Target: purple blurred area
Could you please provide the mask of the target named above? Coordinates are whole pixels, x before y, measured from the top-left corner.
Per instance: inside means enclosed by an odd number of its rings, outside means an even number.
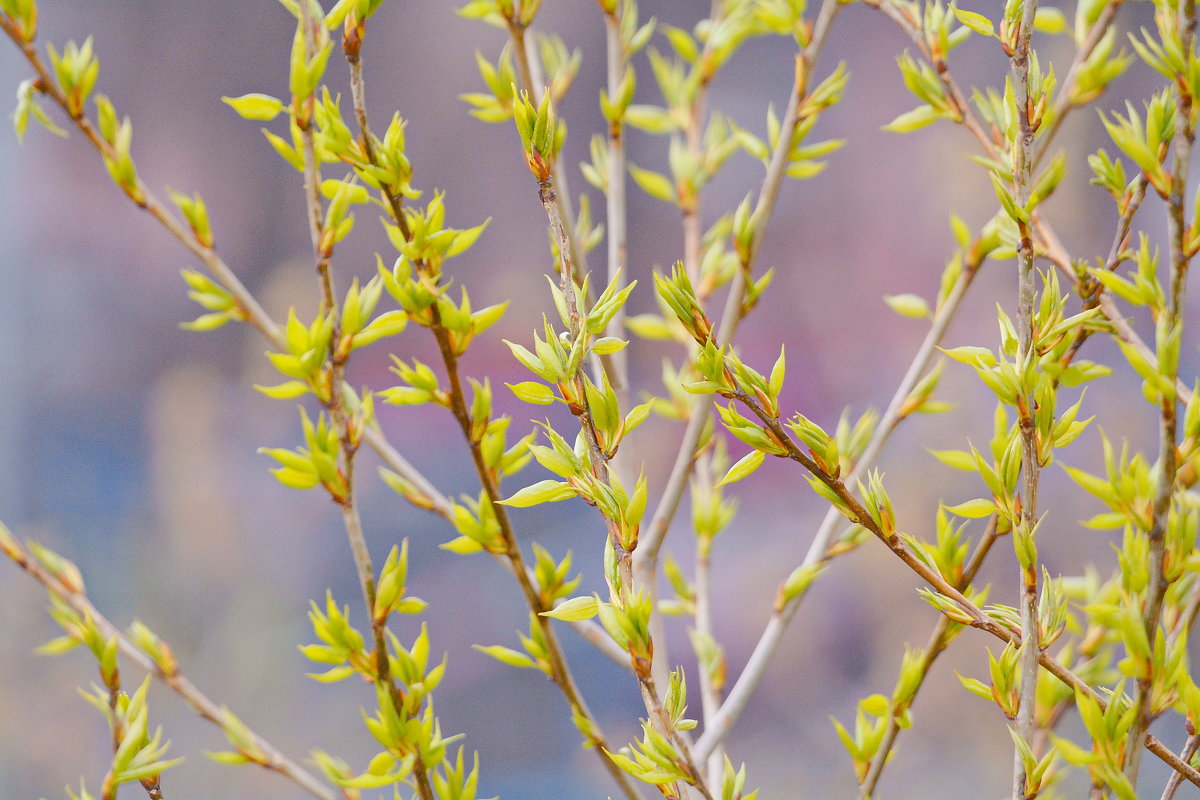
[[[318,746],[362,768],[375,751],[358,712],[374,698],[361,683],[315,684],[296,645],[314,641],[304,612],[328,590],[361,621],[361,597],[338,514],[320,495],[281,488],[257,447],[292,447],[301,436],[294,404],[267,399],[251,385],[277,383],[258,334],[243,325],[197,335],[177,326],[196,315],[178,270],[198,266],[180,246],[112,186],[98,157],[76,133],[63,141],[32,125],[22,147],[7,128],[0,136],[0,375],[0,517],[18,534],[39,539],[81,565],[94,603],[122,628],[137,617],[171,643],[192,682],[298,760]],[[950,209],[978,229],[998,206],[986,173],[966,158],[976,144],[949,123],[903,137],[879,129],[916,102],[904,91],[894,59],[910,43],[885,16],[857,4],[841,12],[816,72],[822,78],[842,59],[853,74],[843,102],[823,116],[813,137],[848,140],[816,178],[785,185],[758,264],[778,271],[773,288],[739,333],[742,356],[764,371],[786,343],[789,369],[784,405],[830,428],[843,410],[885,407],[927,327],[889,311],[881,296],[911,291],[932,298],[951,248]],[[42,0],[41,42],[94,37],[102,66],[98,88],[132,119],[138,172],[152,186],[204,195],[222,255],[275,318],[314,313],[316,294],[300,179],[219,97],[254,92],[285,95],[292,22],[280,5],[262,0]],[[454,2],[387,3],[372,22],[364,48],[369,103],[377,129],[398,109],[404,117],[417,188],[446,191],[450,225],[491,224],[477,246],[447,266],[478,307],[511,299],[508,314],[465,358],[467,374],[491,377],[498,403],[522,433],[544,410],[518,404],[501,384],[524,379],[500,338],[527,343],[552,305],[543,275],[551,270],[543,213],[511,125],[482,124],[455,97],[481,88],[473,51],[495,59],[504,33],[453,14]],[[454,535],[438,517],[411,508],[373,477],[377,461],[366,453],[360,492],[370,545],[378,562],[403,537],[411,546],[410,592],[431,603],[425,616],[434,651],[452,654],[435,702],[445,734],[461,733],[482,764],[481,798],[602,800],[613,792],[594,755],[581,749],[559,693],[534,673],[501,666],[468,645],[514,644],[527,616],[512,578],[486,556],[460,557],[437,548]],[[856,701],[872,692],[890,693],[905,643],[923,646],[935,621],[911,574],[872,542],[834,564],[806,599],[762,688],[731,736],[729,748],[763,798],[851,797],[857,784],[828,717],[852,726]],[[50,659],[30,652],[55,634],[40,588],[15,568],[0,567],[0,798],[62,797],[65,784],[100,786],[109,752],[104,722],[72,689],[95,680],[94,666],[81,652]],[[936,667],[880,788],[885,797],[1000,797],[1008,791],[1011,746],[1002,716],[960,688],[952,670],[982,677],[991,640],[967,631]],[[779,583],[800,562],[825,510],[793,463],[772,463],[735,488],[742,510],[716,544],[715,629],[728,651],[731,684],[763,629]],[[927,536],[937,507],[980,495],[972,476],[942,467],[925,450],[983,446],[991,435],[991,400],[970,369],[951,363],[938,393],[957,409],[903,423],[880,462],[902,529]],[[299,798],[299,789],[260,769],[215,766],[201,753],[224,749],[224,737],[155,685],[150,710],[186,763],[165,775],[166,797]],[[1116,214],[1106,194],[1088,184],[1086,153],[1110,144],[1090,109],[1069,121],[1056,144],[1070,149],[1068,176],[1047,209],[1072,254],[1091,260],[1108,252]],[[602,19],[593,0],[547,3],[538,23],[585,53],[580,73],[560,112],[569,124],[567,164],[584,159],[591,134],[605,128],[595,99],[604,79]],[[749,43],[712,87],[710,105],[761,136],[767,103],[785,107],[794,53],[788,41]],[[381,424],[394,444],[447,494],[478,491],[451,417],[434,409],[382,407]],[[1106,574],[1115,562],[1106,535],[1076,524],[1099,510],[1055,466],[1044,477],[1043,557],[1052,573],[1079,573],[1082,552]],[[1109,437],[1153,450],[1154,419],[1115,348],[1093,339],[1085,356],[1119,366],[1088,391],[1082,416],[1097,415]],[[571,503],[513,514],[523,534],[560,556],[569,549],[586,576],[581,591],[599,590],[604,529],[597,514]],[[613,742],[635,737],[641,705],[633,679],[565,629],[563,637],[583,690]],[[630,276],[639,280],[632,311],[653,311],[651,274],[683,255],[677,215],[631,185]],[[1012,262],[988,262],[945,341],[995,347],[995,303],[1015,310],[1016,271]],[[432,338],[415,326],[398,339],[359,352],[351,377],[356,386],[389,387],[388,352],[436,363]],[[365,208],[355,233],[334,257],[338,285],[369,277],[388,242]],[[682,427],[656,418],[637,432],[634,459],[645,463],[653,498],[665,482]],[[706,224],[733,207],[762,180],[761,166],[739,153],[705,197]],[[1001,84],[1008,65],[994,47],[973,39],[951,61],[963,84]],[[677,348],[633,342],[636,388],[659,393],[660,360]],[[1015,560],[1003,542],[986,574],[995,602],[1015,602]],[[642,0],[642,15],[690,28],[708,4]],[[1137,63],[1099,107],[1147,98],[1158,77]],[[665,171],[667,140],[633,132],[630,161]],[[700,714],[694,659],[676,619],[666,645],[689,672],[692,716]],[[0,89],[9,94],[30,71],[11,45],[0,47]],[[686,566],[693,552],[686,501],[666,546]],[[1094,429],[1061,456],[1067,463],[1095,468],[1101,448]],[[1162,208],[1149,201],[1140,224],[1161,240]],[[1068,40],[1039,40],[1042,55],[1069,63]],[[572,192],[589,191],[597,219],[604,200],[573,170]],[[1123,10],[1123,29],[1148,23],[1149,8]],[[660,101],[645,67],[637,102]],[[330,81],[348,96],[345,66],[335,58]],[[1181,369],[1189,382],[1197,367],[1193,336]],[[505,486],[510,490],[543,477],[535,465]],[[406,618],[395,627],[410,642],[420,623]],[[142,678],[131,664],[123,675],[130,689]]]

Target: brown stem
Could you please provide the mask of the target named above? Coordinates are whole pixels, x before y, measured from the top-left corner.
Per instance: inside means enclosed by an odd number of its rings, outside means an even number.
[[[1014,89],[1018,121],[1017,140],[1011,150],[1012,177],[1017,206],[1025,209],[1031,198],[1033,129],[1030,119],[1031,97],[1030,77],[1031,41],[1038,0],[1025,0],[1020,29],[1010,60],[1010,72]],[[1031,563],[1021,565],[1019,611],[1024,642],[1020,660],[1020,690],[1015,734],[1032,748],[1038,664],[1041,647],[1039,636],[1038,593],[1039,569],[1035,548]],[[1021,530],[1015,531],[1014,536],[1033,536],[1037,521],[1038,488],[1041,464],[1036,431],[1034,385],[1023,383],[1018,405],[1022,452]],[[1032,234],[1028,221],[1019,220],[1017,224],[1019,236],[1018,256],[1019,285],[1017,370],[1023,375],[1030,374],[1025,365],[1036,364],[1034,316],[1037,297]],[[1012,800],[1025,800],[1027,785],[1026,765],[1020,749],[1014,749]],[[1039,93],[1043,87],[1033,87]]]
[[[772,215],[795,141],[794,136],[799,121],[799,107],[806,89],[803,77],[814,66],[825,43],[832,21],[841,7],[839,0],[823,0],[809,44],[798,57],[804,66],[797,70],[781,125],[782,134],[772,155],[756,201],[755,212],[764,221],[757,235],[763,236],[766,223]],[[692,411],[667,482],[650,522],[641,535],[637,556],[637,567],[640,583],[650,586],[656,573],[659,553],[670,525],[677,511],[697,456],[696,448],[706,423],[707,414],[702,413],[703,404],[697,401],[692,406]],[[744,313],[745,275],[752,270],[758,247],[752,247],[750,261],[735,273],[718,327],[720,337],[727,342],[731,339]]]
[[[583,335],[575,284],[572,278],[574,271],[568,261],[567,232],[556,201],[553,179],[549,178],[539,183],[539,198],[548,218],[551,230],[557,241],[560,261],[560,286],[568,313],[569,334],[576,340]],[[677,752],[684,758],[695,778],[695,787],[706,798],[710,797],[702,773],[696,769],[688,744],[673,725],[654,688],[654,680],[650,670],[635,668],[650,721],[655,730],[674,744]],[[582,398],[577,415],[588,448],[590,469],[594,479],[605,484],[609,482],[607,462],[592,422],[581,375],[577,374],[568,378],[574,383],[576,396]],[[632,567],[632,552],[624,546],[620,529],[616,521],[605,516],[605,521],[610,541],[618,560],[619,585],[611,588],[619,600],[632,599],[635,589]],[[646,645],[653,654],[653,637]]]
[[[1041,132],[1039,145],[1033,161],[1035,166],[1040,163],[1049,149],[1051,142],[1060,129],[1063,122],[1075,105],[1071,98],[1075,88],[1080,69],[1107,32],[1124,0],[1109,0],[1078,47],[1068,71],[1058,90],[1058,97],[1049,116],[1049,126]]]
[[[966,265],[963,274],[937,313],[930,329],[905,373],[866,448],[844,481],[855,484],[875,462],[891,434],[909,412],[905,408],[908,398],[926,370],[969,288],[978,272],[979,262],[977,258]],[[799,607],[805,594],[801,594],[773,613],[740,675],[718,713],[706,721],[705,733],[697,744],[698,752],[706,752],[725,738],[755,692],[783,638],[783,634]],[[837,525],[845,518],[832,506],[826,514],[805,556],[803,564],[813,566],[828,559],[828,548]]]
[[[167,673],[123,634],[92,604],[85,594],[68,589],[28,553],[21,548],[15,552],[4,550],[14,563],[39,583],[51,594],[60,599],[79,615],[92,621],[106,639],[117,639],[120,651],[128,658],[176,693],[203,719],[223,728],[223,709],[196,688],[177,667]],[[349,800],[343,795],[339,795],[301,767],[260,736],[247,728],[253,744],[264,757],[255,763],[285,777],[319,800]]]
[[[345,487],[344,495],[332,498],[341,506],[342,518],[363,595],[366,612],[371,621],[376,684],[384,688],[395,713],[403,719],[405,715],[403,692],[390,672],[390,657],[386,635],[387,617],[376,613],[376,584],[374,568],[363,530],[354,492],[354,468],[358,445],[350,433],[352,421],[343,401],[343,387],[347,356],[339,355],[341,335],[339,306],[333,285],[330,266],[332,247],[322,243],[323,222],[320,195],[320,169],[315,150],[315,136],[309,119],[300,125],[301,133],[307,215],[320,287],[322,312],[332,318],[331,344],[325,367],[330,376],[329,398],[323,401],[340,442],[340,471]],[[420,800],[435,800],[428,776],[428,767],[417,751],[413,755],[412,776]],[[300,2],[301,24],[306,31],[310,30],[309,5],[305,2]],[[311,35],[306,37],[307,58],[311,58],[314,45]],[[312,98],[304,102],[311,108]],[[358,78],[361,84],[361,64]]]
[[[1178,399],[1173,392],[1166,392],[1160,400],[1158,481],[1153,506],[1152,524],[1149,534],[1149,573],[1143,620],[1148,642],[1153,646],[1160,628],[1163,604],[1170,583],[1164,574],[1165,536],[1175,495],[1178,466],[1177,423]],[[1190,260],[1185,244],[1187,230],[1186,207],[1187,176],[1194,135],[1192,120],[1192,98],[1188,92],[1185,76],[1180,76],[1177,86],[1173,164],[1168,204],[1168,239],[1170,258],[1170,285],[1159,326],[1169,332],[1182,325],[1186,278]],[[1139,741],[1153,721],[1153,682],[1160,667],[1151,657],[1146,666],[1148,670],[1139,675],[1134,702],[1136,716],[1129,734],[1131,744]],[[1183,52],[1192,53],[1196,22],[1195,0],[1185,0],[1179,4],[1177,21]],[[1124,773],[1132,785],[1136,787],[1141,755],[1141,748],[1132,747]],[[1173,384],[1178,380],[1177,370],[1169,378]]]
[[[755,398],[740,392],[733,392],[729,395],[744,405],[755,414],[778,443],[785,448],[785,457],[800,464],[830,490],[844,507],[847,517],[866,528],[914,572],[941,595],[951,601],[964,615],[964,624],[984,631],[1016,647],[1022,645],[1020,632],[995,622],[936,571],[911,552],[898,533],[885,532],[840,479],[825,472],[809,457],[774,416],[768,413]],[[1041,648],[1033,648],[1038,652],[1039,664],[1062,682],[1086,694],[1106,710],[1108,704],[1102,695]],[[1183,762],[1154,736],[1147,734],[1142,741],[1145,747],[1196,785],[1200,787],[1200,771]],[[695,750],[701,759],[709,753],[708,733],[696,744]]]
[[[1200,736],[1196,735],[1191,735],[1187,740],[1183,749],[1180,753],[1180,759],[1186,762],[1190,763],[1192,758],[1200,747]],[[1183,780],[1183,776],[1179,773],[1175,772],[1170,777],[1159,800],[1172,800]]]
[[[901,729],[898,716],[892,713],[883,740],[871,762],[866,776],[860,786],[859,795],[860,800],[867,800],[874,795],[877,784]],[[952,634],[952,622],[943,614],[936,623],[925,648],[918,680],[914,688],[913,697],[908,700],[910,704],[923,685],[933,664],[948,645]],[[993,517],[971,556],[964,567],[962,576],[954,585],[964,591],[971,584],[998,537],[996,521]]]

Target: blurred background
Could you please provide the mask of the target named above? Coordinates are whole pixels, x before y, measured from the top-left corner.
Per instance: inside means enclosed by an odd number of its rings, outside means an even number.
[[[121,627],[139,618],[168,641],[193,682],[294,758],[320,746],[361,767],[375,751],[357,710],[374,699],[360,683],[316,684],[296,645],[314,641],[304,612],[328,590],[361,621],[359,592],[338,515],[321,495],[282,488],[257,447],[292,447],[301,436],[293,403],[266,399],[250,385],[277,382],[254,330],[234,325],[203,335],[178,329],[199,312],[186,297],[179,269],[199,266],[151,218],[127,203],[81,135],[61,140],[32,125],[22,147],[8,129],[0,135],[0,516],[17,534],[39,539],[81,565],[93,602]],[[902,138],[879,128],[917,103],[903,88],[894,59],[910,43],[888,19],[864,6],[850,6],[838,17],[816,73],[823,78],[843,59],[852,75],[843,103],[824,114],[813,137],[847,139],[821,175],[785,185],[758,264],[778,270],[774,287],[738,336],[746,360],[765,370],[784,341],[790,359],[784,404],[831,428],[842,410],[885,406],[927,327],[889,311],[882,295],[913,291],[932,299],[953,244],[947,220],[951,209],[977,229],[996,211],[987,173],[967,161],[975,142],[947,123]],[[281,6],[262,0],[42,0],[41,43],[94,36],[101,64],[98,88],[134,121],[134,158],[149,185],[204,195],[222,255],[277,319],[291,306],[311,317],[316,299],[300,179],[219,97],[254,92],[284,95],[293,22]],[[448,266],[478,307],[512,299],[508,314],[466,357],[466,371],[500,384],[525,378],[499,339],[527,342],[551,305],[543,275],[551,270],[543,214],[512,127],[472,119],[456,95],[481,89],[473,51],[495,60],[505,34],[454,14],[455,2],[387,3],[371,23],[364,51],[370,109],[378,129],[396,108],[404,117],[417,188],[446,190],[449,224],[465,228],[493,218],[480,244]],[[374,455],[366,452],[360,491],[368,536],[376,559],[404,537],[413,549],[409,592],[426,600],[433,651],[452,653],[436,702],[444,733],[466,733],[465,746],[481,753],[481,798],[601,800],[612,792],[593,755],[581,749],[558,691],[532,672],[504,668],[468,645],[513,643],[527,616],[512,578],[485,556],[457,557],[436,547],[453,536],[441,519],[409,507],[374,478]],[[923,646],[935,621],[910,573],[873,543],[836,562],[810,593],[764,683],[728,743],[763,798],[851,797],[855,786],[850,760],[833,735],[830,714],[852,726],[856,701],[873,692],[890,693],[905,642]],[[48,659],[30,651],[56,634],[39,587],[13,567],[0,567],[0,798],[56,798],[83,776],[98,788],[109,758],[105,723],[72,689],[94,681],[94,665],[82,652]],[[990,638],[967,631],[936,667],[880,788],[885,797],[1004,797],[1012,747],[999,712],[960,688],[952,670],[983,677]],[[763,629],[778,584],[801,560],[825,510],[792,463],[771,463],[735,488],[742,511],[716,544],[715,629],[727,649],[731,684]],[[971,476],[944,468],[925,451],[984,444],[991,435],[991,399],[969,368],[950,363],[937,396],[957,404],[954,412],[905,422],[880,460],[902,529],[927,534],[938,502],[960,503],[981,493]],[[165,777],[167,797],[299,798],[299,789],[262,770],[214,766],[201,752],[225,749],[223,737],[156,685],[150,709],[186,762]],[[1068,176],[1046,210],[1073,256],[1095,259],[1109,250],[1116,212],[1104,191],[1088,186],[1087,153],[1110,144],[1090,109],[1071,118],[1057,142],[1070,151]],[[591,133],[604,130],[596,99],[604,79],[603,20],[593,0],[547,2],[538,22],[584,52],[582,69],[560,112],[570,125],[566,163],[583,160]],[[710,105],[761,136],[768,102],[782,110],[792,78],[793,47],[782,40],[749,43],[713,84]],[[1052,574],[1081,572],[1081,552],[1107,574],[1114,562],[1107,535],[1076,524],[1101,510],[1054,466],[1043,478],[1042,554]],[[448,414],[385,405],[379,414],[387,436],[449,496],[478,489]],[[1118,365],[1114,376],[1091,385],[1084,406],[1112,439],[1154,452],[1155,420],[1115,348],[1094,338],[1085,357]],[[653,311],[651,269],[665,269],[682,254],[677,215],[630,185],[632,312]],[[603,526],[581,503],[513,514],[524,535],[560,555],[571,549],[588,591],[599,590]],[[641,706],[633,681],[565,629],[562,635],[588,700],[614,742],[634,737]],[[945,341],[995,347],[995,304],[1015,310],[1014,263],[987,263]],[[359,352],[351,382],[379,388],[392,385],[386,350],[436,363],[431,337],[415,326],[398,339]],[[370,275],[387,242],[363,210],[356,232],[334,258],[338,283]],[[646,463],[653,498],[665,482],[681,427],[656,418],[640,429],[635,459]],[[760,165],[737,154],[705,198],[706,224],[732,208],[762,180]],[[1000,85],[1008,66],[996,47],[973,39],[951,61],[963,85]],[[1098,106],[1114,110],[1157,89],[1157,76],[1137,62]],[[985,575],[995,602],[1015,602],[1012,551],[1001,542]],[[642,15],[690,29],[708,3],[642,0]],[[660,359],[677,350],[634,342],[636,388],[659,392]],[[665,171],[667,140],[631,132],[631,161]],[[0,88],[10,93],[30,72],[10,44],[0,48]],[[1061,456],[1066,463],[1096,469],[1101,446],[1094,428]],[[685,565],[693,551],[685,504],[666,547]],[[519,404],[500,387],[496,401],[522,431],[544,411]],[[683,626],[673,623],[667,645],[698,685]],[[1160,203],[1148,200],[1139,225],[1160,241],[1165,227]],[[1117,19],[1125,31],[1150,22],[1150,4],[1131,4]],[[1039,37],[1040,54],[1069,63],[1069,39]],[[660,101],[642,54],[637,102]],[[1181,371],[1189,383],[1197,368],[1195,339],[1189,335]],[[335,55],[330,80],[345,92],[345,66]],[[542,478],[536,465],[506,485],[511,489]],[[1161,785],[1159,763],[1148,759],[1146,785]],[[405,618],[396,627],[411,642],[420,623]],[[1166,726],[1159,734],[1174,747],[1183,732]],[[590,190],[575,170],[570,187]],[[961,5],[994,14],[991,3]]]

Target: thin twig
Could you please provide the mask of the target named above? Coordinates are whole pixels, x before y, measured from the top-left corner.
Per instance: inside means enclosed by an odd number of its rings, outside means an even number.
[[[1010,70],[1017,111],[1017,138],[1011,149],[1012,180],[1017,208],[1027,208],[1032,193],[1033,141],[1036,131],[1031,122],[1030,60],[1033,56],[1030,46],[1038,0],[1025,0],[1018,34],[1010,59]],[[1038,665],[1041,649],[1038,603],[1039,566],[1035,546],[1031,544],[1029,563],[1021,562],[1019,572],[1020,586],[1019,609],[1023,642],[1019,670],[1019,696],[1015,729],[1016,735],[1032,748]],[[1021,521],[1013,533],[1014,537],[1032,539],[1037,526],[1038,489],[1041,465],[1034,414],[1036,409],[1035,388],[1031,381],[1023,386],[1017,399],[1018,421],[1022,445]],[[1027,365],[1038,363],[1035,345],[1035,308],[1037,301],[1035,258],[1031,227],[1027,219],[1018,219],[1017,226],[1019,241],[1017,254],[1018,270],[1018,372],[1023,375],[1032,374]],[[1020,748],[1014,748],[1012,800],[1024,800],[1028,795],[1026,763]],[[1041,94],[1042,86],[1031,89]],[[1026,548],[1017,547],[1018,555]]]
[[[898,533],[885,531],[849,489],[841,479],[824,471],[804,450],[774,415],[768,412],[756,398],[739,390],[729,394],[755,415],[774,441],[784,448],[786,458],[798,463],[824,485],[845,509],[846,516],[864,527],[878,539],[897,557],[940,595],[951,602],[961,613],[963,624],[985,631],[1015,647],[1021,647],[1021,632],[996,622],[951,584],[937,571],[912,552]],[[1039,654],[1039,664],[1062,682],[1086,694],[1106,710],[1108,704],[1101,694],[1041,648],[1034,648]],[[1147,734],[1143,741],[1149,750],[1200,787],[1200,772],[1183,762],[1154,736]],[[717,737],[707,732],[696,744],[694,751],[697,758],[706,758]],[[713,341],[713,346],[720,347],[720,342]]]
[[[536,34],[510,20],[509,27],[512,46],[517,62],[517,75],[520,82],[520,88],[529,93],[535,105],[540,102],[542,95],[547,88],[535,74],[541,72],[534,47]],[[564,219],[567,233],[566,240],[570,263],[576,271],[572,278],[580,284],[587,273],[586,257],[575,237],[575,217],[566,180],[567,169],[559,156],[552,166],[559,188],[555,195],[560,214]]]
[[[1187,740],[1183,749],[1180,753],[1180,759],[1185,762],[1190,763],[1192,758],[1200,747],[1200,735],[1191,735]],[[1169,779],[1159,800],[1171,800],[1182,783],[1183,777],[1179,772],[1173,772]]]
[[[1160,311],[1159,328],[1159,346],[1182,325],[1186,282],[1190,259],[1185,242],[1188,231],[1186,199],[1188,169],[1193,144],[1192,99],[1188,91],[1186,76],[1179,76],[1175,89],[1177,93],[1170,194],[1167,200],[1168,211],[1169,283],[1165,308]],[[1173,391],[1161,392],[1157,480],[1149,534],[1148,575],[1143,621],[1148,642],[1153,646],[1160,629],[1163,602],[1170,584],[1164,570],[1166,531],[1175,498],[1178,466],[1177,423],[1178,399]],[[1150,658],[1137,681],[1134,707],[1136,715],[1129,734],[1131,742],[1137,742],[1153,722],[1153,685],[1156,674],[1163,667]],[[1178,5],[1177,27],[1183,52],[1192,53],[1196,23],[1195,0],[1185,0]],[[1124,773],[1132,786],[1136,787],[1141,755],[1140,748],[1131,748]],[[1173,384],[1178,380],[1177,361],[1173,373],[1166,376]]]
[[[797,58],[805,65],[797,71],[781,126],[781,136],[772,155],[756,202],[755,211],[764,222],[757,232],[760,238],[773,212],[793,147],[800,103],[806,87],[804,77],[815,63],[826,40],[830,25],[841,5],[837,0],[823,0],[809,45]],[[658,557],[665,537],[679,505],[696,457],[696,448],[705,425],[706,415],[699,412],[703,405],[697,401],[693,407],[668,480],[649,524],[642,533],[637,553],[637,568],[645,586],[650,583],[650,577],[656,574]],[[742,308],[745,289],[745,273],[753,268],[753,260],[735,273],[718,329],[723,341],[731,339],[744,312]],[[757,253],[756,246],[752,249],[751,260]]]
[[[1058,90],[1058,96],[1049,115],[1049,127],[1040,132],[1038,149],[1033,161],[1034,165],[1040,164],[1049,149],[1051,142],[1059,131],[1063,122],[1075,105],[1072,98],[1081,68],[1106,34],[1124,0],[1108,0],[1082,42],[1078,44],[1073,60]]]
[[[978,262],[967,266],[935,317],[930,329],[894,393],[867,446],[846,479],[848,483],[856,483],[875,462],[895,427],[906,415],[905,404],[917,383],[925,372],[978,269]],[[756,690],[803,598],[801,594],[772,614],[750,657],[717,715],[709,720],[700,743],[705,747],[714,746],[726,737]],[[834,507],[829,508],[801,564],[811,567],[825,560],[833,534],[844,518]]]
[[[959,122],[979,143],[991,160],[998,160],[1006,155],[998,142],[994,141],[980,121],[964,95],[951,75],[944,59],[933,57],[924,35],[921,21],[913,17],[908,6],[901,6],[893,0],[866,0],[869,5],[879,10],[895,22],[908,36],[925,59],[933,65],[946,91],[946,96],[960,117]]]
[[[571,707],[572,714],[588,722],[590,732],[588,736],[604,766],[627,798],[637,800],[638,796],[628,778],[605,753],[608,746],[593,715],[582,698],[566,663],[551,620],[540,613],[550,610],[541,600],[529,567],[525,563],[505,507],[498,504],[502,497],[498,483],[486,461],[478,437],[472,434],[473,422],[458,367],[458,358],[436,304],[430,309],[433,317],[432,331],[442,357],[450,388],[451,411],[467,441],[476,471],[496,517],[507,550],[502,554],[494,554],[515,577],[546,643],[550,674]],[[365,104],[366,90],[359,49],[362,35],[358,26],[348,32],[349,40],[343,46],[351,66],[352,95],[364,154],[373,163],[376,157]],[[384,189],[384,195],[391,217],[405,238],[412,235],[402,210],[403,197]],[[604,635],[593,626],[575,625],[576,629],[610,657],[623,662],[625,655],[601,644]],[[432,501],[436,497],[435,511],[452,521],[453,504],[441,495],[430,493],[420,487]],[[417,270],[428,269],[426,265],[417,263]]]
[[[391,672],[391,657],[387,640],[387,616],[377,613],[375,572],[356,503],[354,473],[358,443],[351,433],[352,418],[343,401],[343,387],[347,358],[335,344],[329,351],[325,368],[329,370],[331,391],[325,405],[340,444],[340,470],[345,486],[344,495],[333,497],[340,507],[343,524],[354,561],[367,615],[371,621],[376,685],[384,689],[395,714],[403,720],[407,715],[403,693]],[[313,100],[311,96],[302,101],[295,97],[297,123],[300,127],[307,215],[320,287],[322,312],[331,318],[333,343],[339,343],[341,338],[339,306],[331,275],[332,246],[322,243],[324,223],[320,195],[320,167],[316,154],[311,115]],[[414,786],[421,800],[435,800],[428,766],[420,752],[413,754],[411,774]],[[312,59],[317,31],[323,32],[322,21],[311,20],[308,2],[299,3],[307,59]]]
[[[673,743],[678,754],[685,762],[694,781],[693,786],[706,798],[710,798],[703,774],[696,767],[687,742],[673,724],[658,695],[649,664],[634,656],[634,670],[651,724],[658,733]],[[557,242],[560,261],[560,286],[568,313],[569,333],[574,341],[583,336],[582,321],[579,316],[577,295],[572,276],[573,272],[566,240],[567,232],[556,201],[553,177],[539,182],[539,198],[548,218],[550,228]],[[589,467],[593,478],[605,485],[609,483],[607,460],[599,443],[584,390],[582,374],[578,373],[568,378],[574,385],[574,394],[582,400],[576,414],[587,446]],[[617,556],[618,585],[612,588],[620,601],[634,597],[635,588],[632,566],[632,553],[623,543],[620,531],[615,521],[605,516],[609,540]]]
[[[14,563],[83,618],[92,620],[99,631],[108,639],[115,638],[122,653],[177,694],[202,718],[224,730],[224,710],[193,685],[177,667],[169,672],[165,671],[132,642],[93,605],[84,593],[72,590],[52,575],[26,551],[22,548],[15,553],[4,550]],[[254,745],[264,757],[255,763],[292,781],[318,800],[345,800],[345,796],[337,793],[285,755],[261,736],[246,728]]]
[[[1098,302],[1099,307],[1107,320],[1113,326],[1115,335],[1122,341],[1135,348],[1148,363],[1156,368],[1157,358],[1155,351],[1148,346],[1131,326],[1125,316],[1117,306],[1110,293],[1101,291]],[[1042,243],[1046,249],[1046,257],[1062,273],[1074,279],[1075,275],[1070,258],[1052,226],[1040,216],[1036,208],[1030,217]],[[1186,405],[1192,402],[1193,392],[1182,380],[1176,378],[1176,390],[1179,400]]]
[[[892,713],[882,742],[873,757],[859,791],[859,800],[868,800],[872,797],[883,770],[890,758],[890,754],[901,729],[898,716]],[[952,628],[954,623],[943,614],[936,623],[925,648],[918,679],[908,700],[909,705],[923,685],[933,664],[948,645],[954,632]],[[992,517],[985,531],[963,570],[962,577],[954,584],[963,591],[970,586],[998,537],[996,519]]]

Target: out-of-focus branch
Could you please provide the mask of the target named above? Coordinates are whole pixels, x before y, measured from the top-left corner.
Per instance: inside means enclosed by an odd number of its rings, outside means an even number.
[[[1,550],[19,567],[56,597],[85,619],[90,619],[105,637],[117,640],[119,649],[128,658],[180,696],[200,717],[225,730],[227,712],[194,686],[174,664],[172,659],[169,670],[163,668],[139,648],[94,606],[80,587],[70,585],[53,575],[24,548],[6,536],[0,526]],[[349,800],[348,795],[339,794],[304,769],[259,735],[246,728],[253,744],[262,757],[254,762],[288,779],[319,800]]]

